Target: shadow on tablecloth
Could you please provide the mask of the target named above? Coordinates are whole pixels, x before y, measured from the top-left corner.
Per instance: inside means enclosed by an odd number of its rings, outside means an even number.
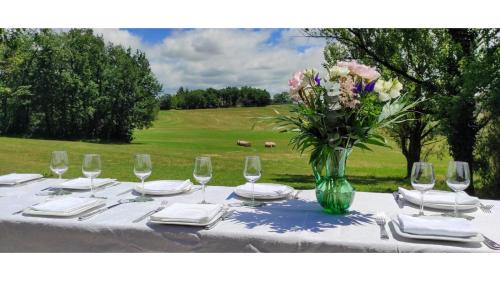
[[[244,224],[246,228],[251,229],[260,226],[268,226],[272,232],[283,233],[293,231],[302,231],[319,232],[340,226],[369,224],[373,223],[373,214],[362,213],[357,211],[351,211],[347,214],[343,215],[337,215],[327,214],[323,212],[317,202],[301,200],[289,200],[285,202],[280,202],[270,203],[266,206],[255,209],[251,209],[247,211],[243,209],[237,211],[227,220],[237,224]]]

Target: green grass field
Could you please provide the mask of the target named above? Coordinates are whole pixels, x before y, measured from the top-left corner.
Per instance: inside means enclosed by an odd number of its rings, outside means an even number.
[[[253,129],[254,117],[274,114],[272,109],[287,110],[283,105],[261,108],[241,108],[162,111],[152,128],[135,132],[135,139],[132,144],[100,144],[84,142],[59,141],[0,137],[0,174],[12,172],[36,172],[51,175],[48,167],[51,150],[67,150],[70,158],[70,169],[63,177],[76,177],[81,175],[81,162],[83,153],[100,153],[103,161],[102,177],[112,177],[124,181],[136,181],[133,171],[133,154],[138,153],[150,153],[153,161],[153,173],[149,179],[184,179],[192,177],[193,159],[198,155],[211,155],[215,174],[209,185],[221,185],[234,186],[245,182],[242,173],[245,155],[261,155],[263,170],[263,176],[260,182],[271,182],[287,184],[297,188],[313,188],[313,181],[307,155],[300,155],[288,146],[289,135],[272,131],[270,126],[260,124]],[[374,152],[355,149],[349,158],[347,173],[350,181],[358,191],[390,191],[396,189],[398,185],[410,186],[403,178],[405,174],[405,159],[395,144],[391,143],[392,149],[373,146]],[[431,157],[430,161],[434,163],[440,187],[443,183],[448,157],[441,159]],[[248,148],[235,145],[238,139],[252,141],[252,147]],[[264,141],[273,141],[277,143],[277,148],[264,148]]]

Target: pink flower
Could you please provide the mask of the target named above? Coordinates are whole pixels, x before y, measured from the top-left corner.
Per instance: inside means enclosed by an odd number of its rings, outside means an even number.
[[[363,64],[359,64],[357,61],[353,60],[354,61],[345,62],[347,61],[341,61],[336,64],[340,67],[344,67],[348,68],[351,75],[355,75],[360,77],[370,82],[380,77],[380,74],[375,68],[367,66]]]
[[[290,88],[290,94],[295,93],[305,86],[303,85],[304,75],[304,71],[300,70],[302,71],[297,71],[297,72],[293,74],[292,78],[288,80],[288,84]]]
[[[353,91],[354,89],[354,82],[351,76],[347,76],[347,77],[341,79],[340,82],[340,90],[339,99],[340,103],[344,106],[352,109],[356,107],[360,102],[359,100],[359,96]]]

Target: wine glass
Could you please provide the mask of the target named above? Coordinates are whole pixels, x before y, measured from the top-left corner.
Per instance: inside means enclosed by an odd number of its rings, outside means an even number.
[[[467,162],[455,161],[450,161],[448,165],[447,176],[446,182],[449,188],[450,188],[455,192],[454,213],[457,218],[459,216],[457,207],[458,203],[458,194],[469,186],[470,182],[470,175],[469,166]]]
[[[85,154],[84,157],[82,167],[82,171],[84,175],[88,178],[90,178],[91,184],[91,196],[89,197],[95,197],[94,192],[94,179],[98,177],[100,175],[101,171],[101,160],[100,155],[96,154]]]
[[[152,201],[153,199],[145,195],[144,183],[145,179],[149,177],[151,175],[152,171],[152,164],[151,159],[149,154],[136,154],[134,158],[134,173],[141,181],[141,186],[142,192],[141,196],[136,199],[138,201],[143,202],[148,201]]]
[[[202,185],[202,199],[201,204],[205,204],[207,203],[205,199],[205,187],[206,183],[208,183],[212,177],[212,168],[211,161],[210,157],[202,156],[198,157],[196,157],[195,162],[194,168],[193,175],[196,181]]]
[[[251,188],[252,192],[251,199],[251,203],[245,205],[251,206],[253,207],[257,205],[255,202],[254,189],[254,183],[260,179],[261,175],[261,165],[260,158],[257,156],[247,156],[245,160],[245,166],[243,174],[246,180],[251,183]]]
[[[58,179],[60,180],[62,179],[62,175],[67,171],[69,167],[69,163],[68,156],[66,151],[53,151],[51,155],[50,168],[50,169],[54,174],[58,175]],[[71,193],[67,191],[61,188],[50,194],[57,195],[62,195],[69,194]]]
[[[424,205],[424,193],[429,190],[433,188],[435,184],[435,176],[433,166],[431,163],[423,162],[415,162],[412,167],[411,180],[411,184],[413,188],[421,192],[421,203],[419,215],[422,216],[424,215],[423,207]]]

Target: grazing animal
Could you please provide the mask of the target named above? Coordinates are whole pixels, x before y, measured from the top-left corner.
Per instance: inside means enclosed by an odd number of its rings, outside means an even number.
[[[237,145],[247,147],[251,147],[251,142],[242,140],[238,140],[237,143]]]
[[[277,143],[268,141],[264,143],[265,147],[272,148],[272,147],[276,147],[276,144]]]

